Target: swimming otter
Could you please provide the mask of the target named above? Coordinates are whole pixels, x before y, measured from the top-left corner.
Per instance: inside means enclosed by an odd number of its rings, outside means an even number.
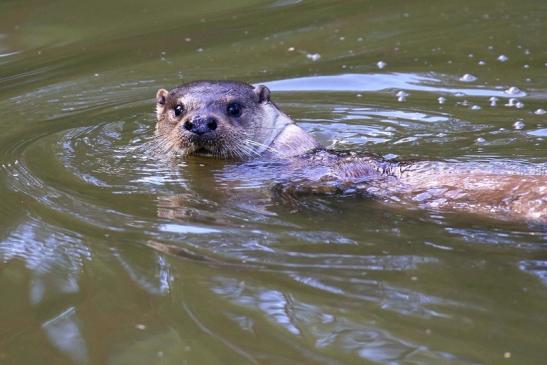
[[[401,162],[385,161],[379,156],[325,150],[314,138],[299,127],[271,101],[269,88],[261,85],[254,87],[245,83],[233,81],[198,81],[182,85],[170,91],[161,88],[156,94],[157,134],[162,148],[182,156],[195,155],[208,155],[225,159],[251,160],[256,158],[283,161],[275,174],[274,193],[284,196],[306,193],[361,193],[391,201],[408,202],[428,208],[454,209],[493,216],[547,223],[547,176],[544,172],[525,175],[486,169],[472,165],[437,162]]]
[[[225,158],[248,159],[268,153],[280,157],[288,157],[300,155],[307,151],[320,147],[317,142],[271,102],[269,89],[264,86],[253,86],[240,82],[201,81],[182,85],[170,91],[163,89],[158,90],[156,98],[157,127],[156,131],[168,148],[182,155],[199,154],[210,154],[216,157]]]

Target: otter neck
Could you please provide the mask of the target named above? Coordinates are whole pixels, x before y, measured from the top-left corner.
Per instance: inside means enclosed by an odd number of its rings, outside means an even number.
[[[257,152],[261,154],[266,153],[271,156],[281,158],[291,157],[301,155],[309,151],[317,148],[321,146],[314,138],[294,123],[288,116],[272,105],[268,105],[268,112],[273,117],[269,118],[269,125],[264,125],[258,129],[255,141],[260,142],[263,146],[257,148]]]

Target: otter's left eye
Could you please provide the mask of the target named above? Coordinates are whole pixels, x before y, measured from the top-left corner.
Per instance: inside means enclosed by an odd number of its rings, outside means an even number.
[[[227,105],[227,112],[230,116],[234,117],[238,117],[241,116],[243,107],[238,103],[234,102],[231,103]]]
[[[184,107],[182,105],[178,105],[174,108],[175,116],[180,116],[184,111]]]

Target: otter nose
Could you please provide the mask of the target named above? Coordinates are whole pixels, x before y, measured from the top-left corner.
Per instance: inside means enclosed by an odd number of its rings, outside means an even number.
[[[196,116],[185,122],[183,126],[185,129],[193,133],[200,135],[216,130],[218,125],[217,120],[213,117]]]

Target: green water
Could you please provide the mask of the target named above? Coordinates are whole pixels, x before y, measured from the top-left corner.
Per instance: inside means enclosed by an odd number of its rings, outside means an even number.
[[[397,208],[359,197],[306,197],[300,210],[251,194],[262,181],[238,179],[238,163],[196,158],[172,162],[143,153],[140,147],[152,139],[154,127],[154,96],[157,89],[196,79],[235,79],[270,85],[273,99],[304,128],[332,148],[368,151],[392,157],[481,163],[513,170],[547,168],[547,62],[547,2],[453,1],[419,2],[395,1],[216,1],[201,2],[89,1],[0,1],[0,364],[545,364],[547,354],[547,236],[545,227],[452,213]],[[248,191],[248,199],[233,199],[226,185]],[[399,90],[410,94],[398,101]]]

